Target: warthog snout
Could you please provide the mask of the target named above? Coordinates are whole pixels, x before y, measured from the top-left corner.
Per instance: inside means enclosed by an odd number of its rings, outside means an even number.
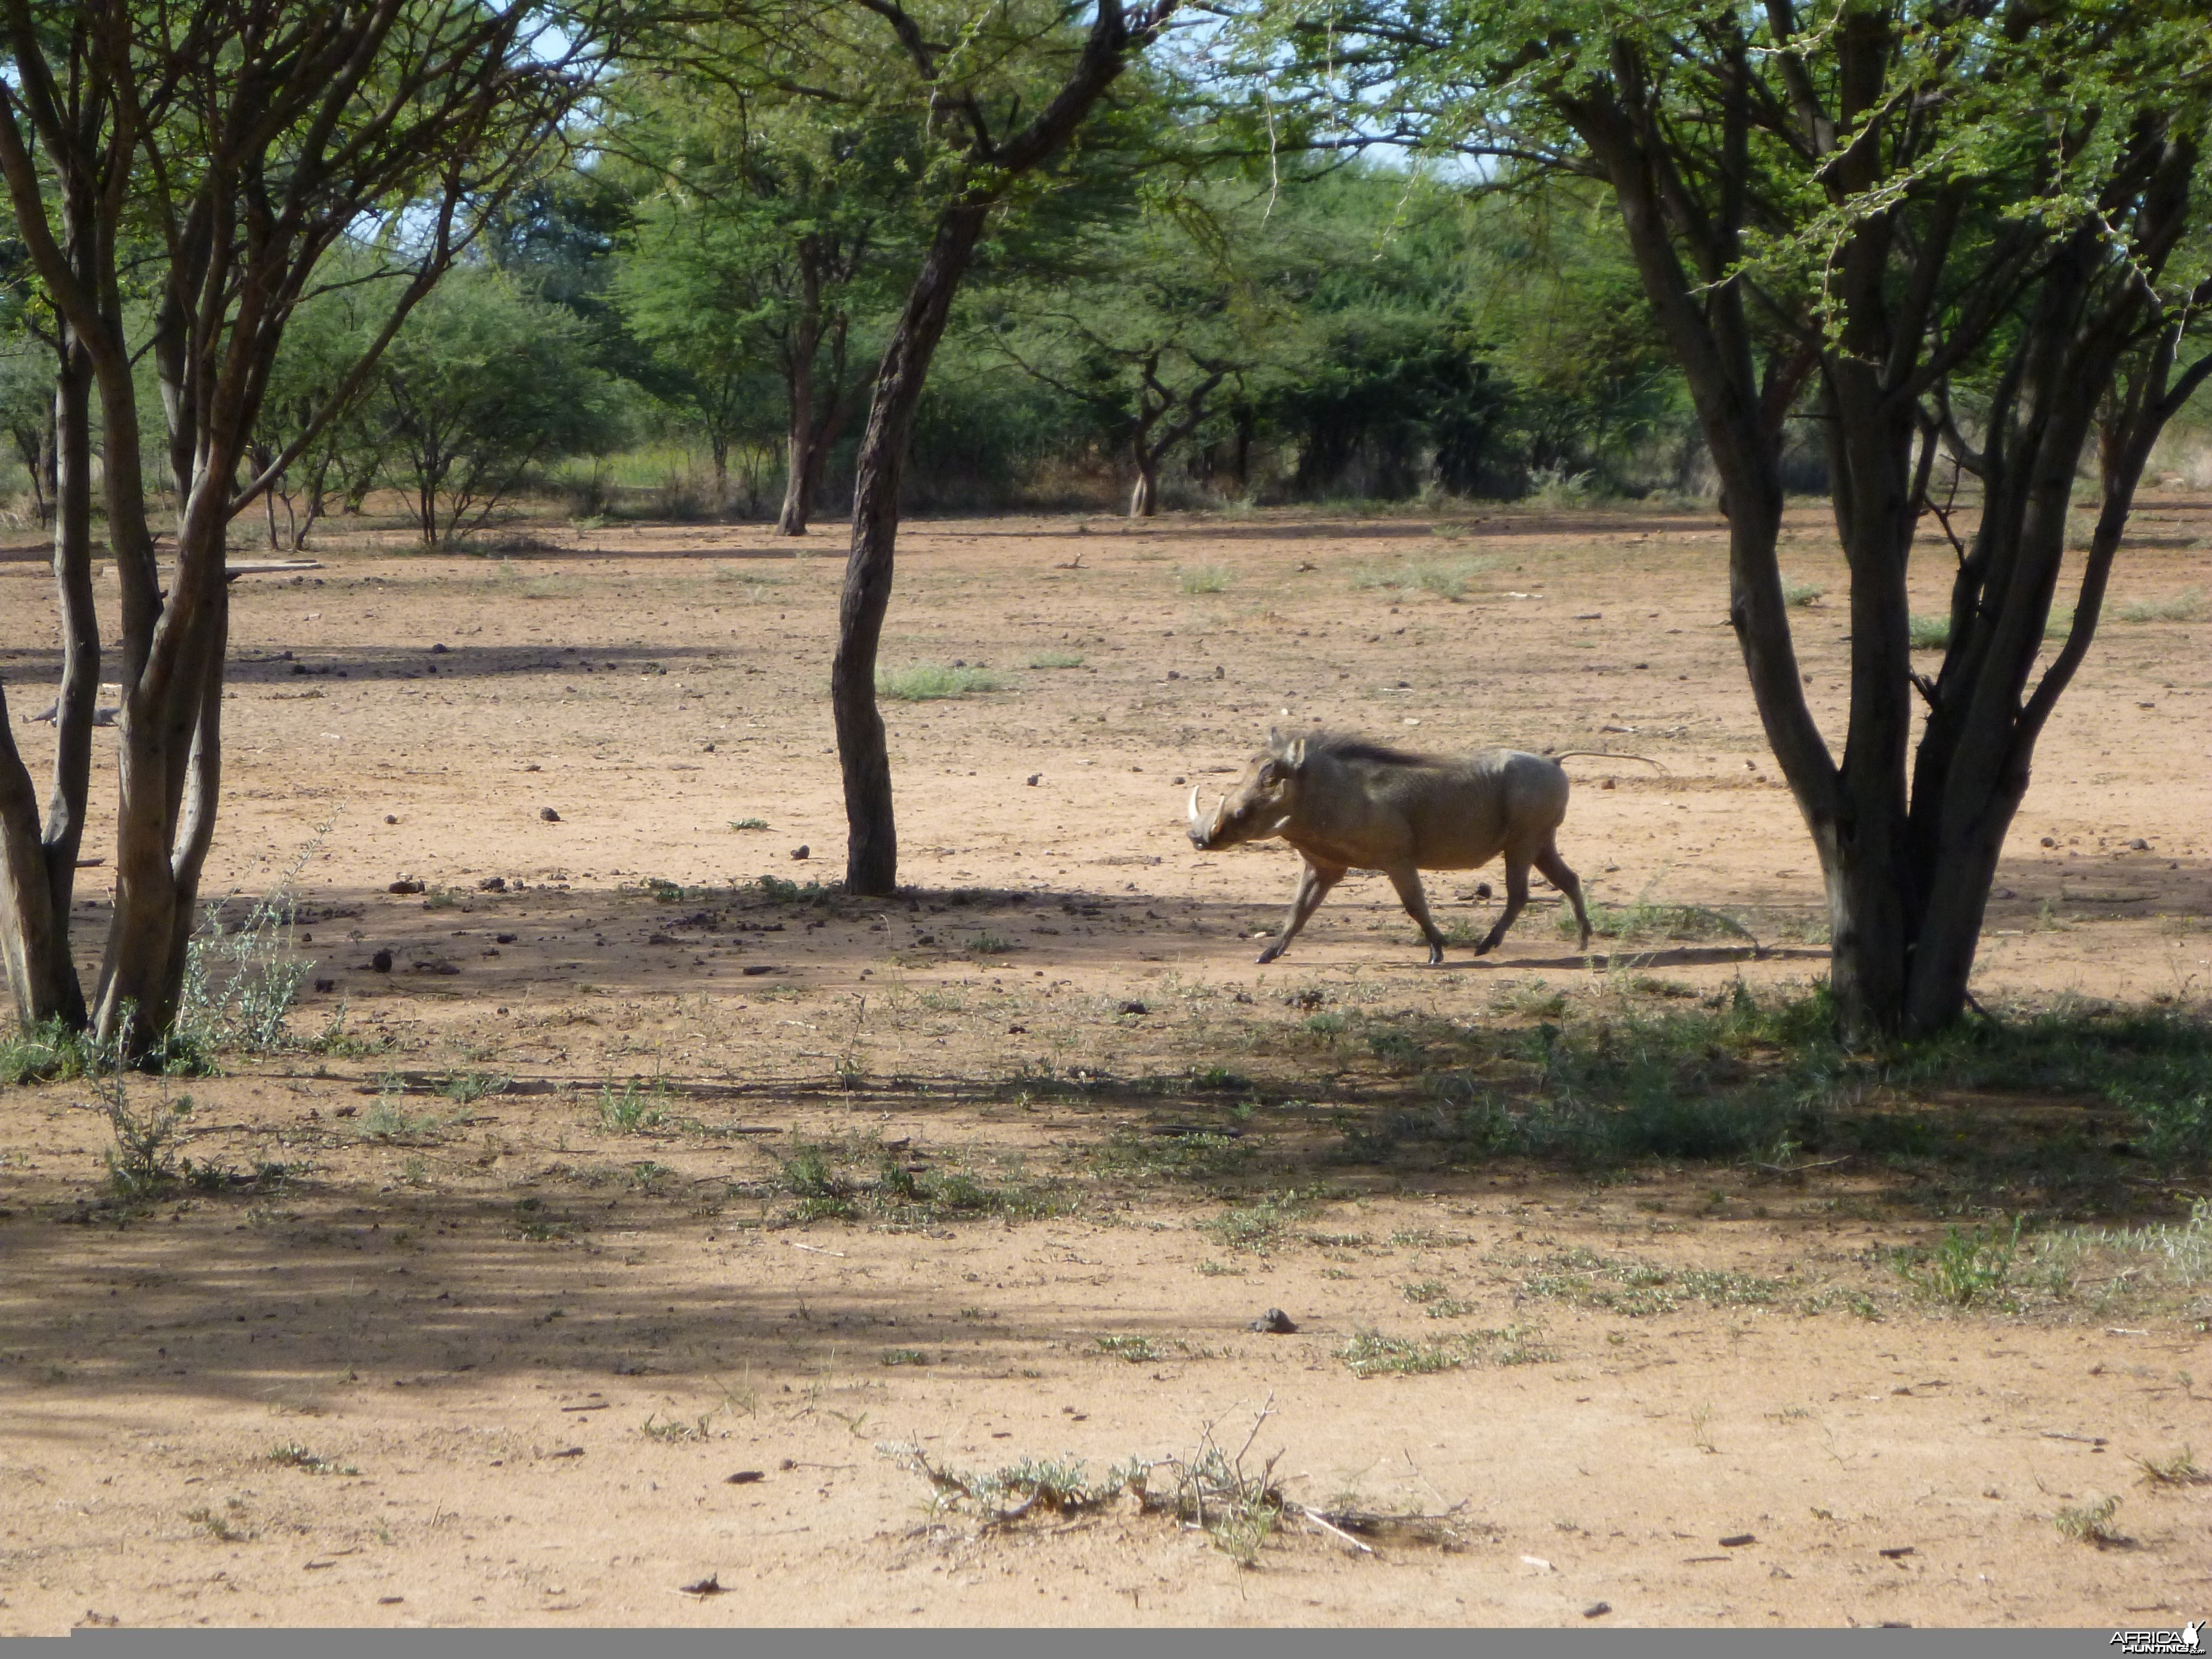
[[[1226,805],[1226,795],[1223,795],[1210,818],[1202,822],[1200,817],[1198,803],[1198,786],[1192,786],[1188,803],[1188,833],[1194,846],[1202,850],[1210,845],[1212,836],[1218,832]]]

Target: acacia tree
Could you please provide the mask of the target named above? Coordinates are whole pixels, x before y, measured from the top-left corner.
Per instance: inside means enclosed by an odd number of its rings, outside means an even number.
[[[830,685],[848,826],[847,890],[878,896],[896,891],[896,842],[888,751],[874,684],[878,651],[892,583],[902,486],[917,409],[953,303],[990,219],[1063,155],[1125,69],[1160,33],[1176,0],[796,0],[738,1],[714,59],[717,72],[921,131],[928,223],[917,269],[888,331],[858,452],[851,541]]]
[[[156,8],[126,0],[0,0],[0,167],[30,263],[99,392],[107,532],[122,590],[119,794],[114,913],[90,1015],[101,1036],[141,1053],[164,1037],[174,1015],[220,793],[222,695],[228,618],[224,552],[228,522],[258,501],[358,389],[380,350],[586,89],[607,18],[585,9],[454,0],[203,0]],[[42,825],[26,768],[0,718],[0,943],[21,1018],[81,1020],[86,1012],[69,950],[69,882],[82,828],[100,649],[87,539],[58,550],[65,645],[53,805]],[[380,219],[396,273],[390,313],[324,411],[264,465],[247,465],[256,418],[288,322],[335,246]],[[167,428],[161,453],[179,502],[175,568],[163,587],[143,496],[134,354],[143,343],[154,362]],[[151,328],[143,342],[128,337],[124,272],[126,234],[151,243]],[[62,431],[63,520],[90,446]]]
[[[719,498],[726,489],[726,449],[738,423],[732,392],[764,368],[781,381],[785,406],[786,490],[776,527],[783,535],[804,535],[820,493],[825,463],[866,397],[870,367],[856,349],[855,324],[875,304],[885,265],[904,252],[923,160],[916,125],[894,109],[849,106],[787,89],[708,76],[693,63],[647,85],[632,87],[603,142],[655,182],[639,206],[614,286],[631,327],[701,388],[698,400],[714,451]]]
[[[1291,357],[1301,330],[1266,282],[1270,255],[1261,213],[1218,191],[1156,200],[1129,226],[1102,226],[1080,235],[1043,277],[1018,272],[994,295],[983,335],[994,349],[1041,381],[1089,409],[1128,454],[1136,473],[1127,511],[1133,519],[1155,515],[1160,471],[1167,458],[1212,418],[1223,395],[1246,392],[1246,381],[1266,364]]]
[[[2035,744],[2087,650],[2142,467],[2164,424],[2212,371],[2200,343],[2206,312],[2206,124],[2212,112],[2212,44],[2199,4],[1988,4],[1977,0],[1765,0],[1765,3],[1326,1],[1280,16],[1291,39],[1328,40],[1338,92],[1417,143],[1481,155],[1501,178],[1533,167],[1586,174],[1612,189],[1647,299],[1686,379],[1729,519],[1731,617],[1766,734],[1819,850],[1832,921],[1832,988],[1844,1031],[1855,1038],[1930,1031],[1960,1014],[1997,857],[2028,784]],[[1850,693],[1839,757],[1807,707],[1778,564],[1783,421],[1802,409],[1820,422],[1831,461],[1835,520],[1850,574]],[[1950,643],[1935,676],[1912,670],[1905,578],[1921,526],[1952,570]],[[2098,474],[2098,512],[2063,645],[2045,653],[2043,634],[2065,562],[2069,508],[2085,458]],[[1980,512],[1971,526],[1949,510],[1960,480]],[[1916,696],[1926,712],[1915,751]]]

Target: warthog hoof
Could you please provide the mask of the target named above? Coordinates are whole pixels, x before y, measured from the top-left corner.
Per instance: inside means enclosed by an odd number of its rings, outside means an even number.
[[[1284,946],[1271,945],[1261,951],[1255,959],[1255,963],[1263,965],[1276,960],[1282,953]]]
[[[1431,945],[1428,959],[1428,965],[1441,965],[1444,960],[1444,952],[1442,946]]]

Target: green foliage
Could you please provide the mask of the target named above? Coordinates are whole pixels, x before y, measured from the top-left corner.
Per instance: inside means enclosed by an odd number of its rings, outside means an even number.
[[[441,545],[477,530],[535,471],[568,456],[597,453],[616,443],[624,426],[618,385],[593,365],[583,327],[571,311],[525,294],[499,271],[469,266],[453,272],[410,315],[378,366],[362,416],[389,444],[389,471],[407,486],[424,542]]]

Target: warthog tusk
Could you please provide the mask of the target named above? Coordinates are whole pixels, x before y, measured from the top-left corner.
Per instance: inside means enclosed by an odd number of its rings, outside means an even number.
[[[1210,830],[1218,830],[1225,816],[1226,797],[1224,792],[1218,799],[1217,806],[1212,820]]]
[[[1189,822],[1194,826],[1198,823],[1197,805],[1199,786],[1193,786],[1190,791],[1187,811]]]

